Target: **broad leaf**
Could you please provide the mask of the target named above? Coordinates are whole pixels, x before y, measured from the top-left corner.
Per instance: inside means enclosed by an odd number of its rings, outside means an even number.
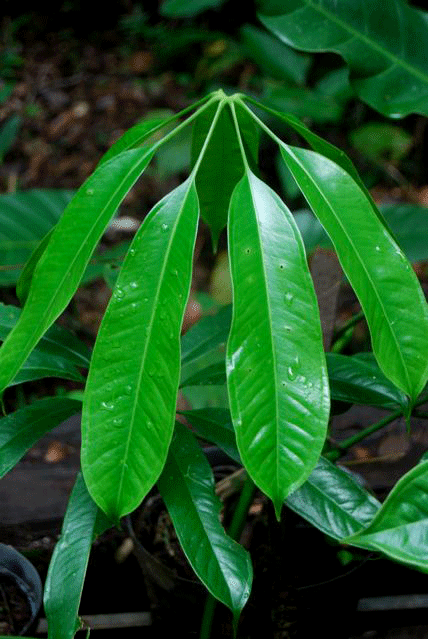
[[[309,56],[297,53],[287,45],[264,31],[251,25],[246,25],[240,29],[240,35],[247,55],[257,63],[263,70],[267,74],[276,79],[281,80],[290,81],[298,85],[304,85],[308,69],[311,63],[311,59]]]
[[[252,569],[250,556],[246,550],[227,535],[219,519],[221,503],[215,493],[214,479],[209,464],[191,433],[181,424],[177,422],[175,433],[164,469],[158,481],[158,488],[165,502],[181,545],[193,569],[212,595],[230,608],[236,621],[250,594],[252,579]]]
[[[10,286],[16,284],[22,268],[40,241],[58,221],[66,206],[70,201],[74,193],[66,190],[47,190],[36,189],[29,191],[0,195],[0,266],[0,286]]]
[[[61,537],[56,546],[50,563],[45,585],[44,604],[45,611],[48,622],[48,639],[72,639],[81,625],[78,619],[78,610],[91,547],[95,537],[113,525],[99,510],[87,491],[82,475],[79,473],[68,504],[63,524]]]
[[[231,318],[231,305],[227,305],[219,310],[216,314],[204,317],[200,320],[182,337],[181,348],[181,361],[183,366],[190,364],[202,357],[225,346],[229,334]]]
[[[340,540],[358,531],[372,521],[380,507],[380,503],[349,474],[321,456],[316,467],[307,480],[300,488],[287,498],[287,505],[317,528],[331,537]]]
[[[180,387],[192,386],[223,385],[226,380],[226,373],[225,364],[224,360],[222,361],[210,364],[201,370],[187,376],[182,376]]]
[[[81,402],[61,397],[53,397],[37,401],[7,416],[0,419],[0,477],[4,476],[44,434],[50,431],[63,421],[81,410]]]
[[[426,62],[426,52],[428,48],[428,20],[426,14],[410,6],[403,0],[391,0],[388,4],[388,11],[384,12],[384,4],[379,0],[343,0],[339,3],[334,0],[295,0],[286,4],[280,0],[264,0],[259,4],[260,12],[259,17],[265,26],[279,38],[287,44],[304,51],[332,51],[342,56],[349,66],[352,85],[359,97],[381,113],[393,117],[403,117],[411,113],[428,114],[428,74]]]
[[[428,462],[424,461],[417,465],[399,480],[390,493],[371,524],[363,530],[351,537],[347,537],[342,541],[359,547],[373,549],[383,552],[389,557],[428,573]]]
[[[192,257],[198,222],[198,203],[193,178],[189,179],[165,197],[150,212],[135,236],[118,278],[114,292],[102,322],[95,346],[86,388],[82,420],[82,467],[89,492],[107,514],[118,518],[136,508],[158,478],[164,464],[173,430],[180,369],[180,333],[183,316],[190,288]]]
[[[428,308],[424,295],[414,272],[402,252],[373,211],[371,203],[349,174],[330,160],[312,151],[289,146],[279,141],[282,156],[293,174],[307,200],[332,240],[343,269],[360,301],[370,329],[373,350],[380,367],[387,377],[414,400],[423,388],[428,378]]]
[[[301,239],[290,212],[274,192],[249,171],[235,188],[231,201],[229,223],[229,249],[234,301],[232,325],[227,348],[227,370],[230,405],[239,451],[243,462],[253,480],[273,501],[278,516],[285,497],[303,483],[315,465],[325,439],[329,410],[329,390],[317,303]]]
[[[38,344],[37,351],[46,355],[46,357],[55,356],[79,367],[88,368],[91,354],[89,347],[72,333],[58,325],[53,325],[42,338]],[[4,340],[19,320],[22,311],[17,307],[0,303],[0,340]]]
[[[77,288],[92,254],[99,240],[118,206],[150,161],[154,151],[154,146],[149,148],[126,151],[99,166],[79,190],[64,212],[53,233],[48,244],[35,269],[26,303],[18,323],[8,336],[0,351],[0,394],[7,387],[40,339],[46,331],[65,308]]]
[[[237,448],[235,435],[229,410],[218,408],[205,408],[203,409],[195,409],[188,411],[180,411],[180,414],[185,416],[200,437],[215,444],[234,460],[241,464],[240,457]]]
[[[354,356],[348,356],[332,353],[327,353],[326,358],[332,399],[356,404],[376,406],[395,410],[399,407],[406,408],[407,400],[405,394],[389,381],[380,370],[372,353],[361,353]]]

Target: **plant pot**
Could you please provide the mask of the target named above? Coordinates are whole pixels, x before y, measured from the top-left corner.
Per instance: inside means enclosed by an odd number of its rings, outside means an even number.
[[[35,628],[42,601],[42,584],[39,574],[29,560],[13,548],[4,544],[0,544],[0,608],[1,612],[0,629],[0,634],[5,635],[9,634],[22,635]]]

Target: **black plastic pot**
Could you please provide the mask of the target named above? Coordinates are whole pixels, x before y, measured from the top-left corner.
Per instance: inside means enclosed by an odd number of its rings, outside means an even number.
[[[42,583],[38,572],[27,558],[10,546],[0,543],[0,582],[12,584],[23,596],[27,601],[30,611],[30,617],[23,627],[19,628],[17,634],[22,635],[35,628],[42,603],[43,591]]]

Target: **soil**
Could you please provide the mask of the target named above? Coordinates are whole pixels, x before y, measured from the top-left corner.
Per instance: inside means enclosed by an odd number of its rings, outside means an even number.
[[[208,81],[210,56],[206,41],[197,43],[175,59],[162,56],[152,41],[140,37],[126,43],[118,25],[121,16],[110,16],[110,22],[97,32],[79,28],[79,13],[70,12],[70,25],[62,9],[57,24],[32,14],[16,32],[12,3],[6,3],[11,15],[2,20],[3,39],[23,62],[10,68],[9,81],[15,85],[8,99],[0,105],[0,125],[15,114],[21,117],[21,132],[0,166],[0,192],[37,188],[78,188],[95,167],[102,154],[130,126],[150,112],[160,109],[178,111],[189,104]],[[277,525],[270,504],[260,494],[255,502],[241,541],[251,552],[255,574],[252,595],[242,615],[237,639],[310,637],[322,634],[340,639],[428,637],[428,628],[422,611],[357,612],[358,602],[364,598],[428,592],[428,577],[364,552],[354,554],[349,565],[341,564],[340,548],[289,510],[284,510],[283,520]],[[44,581],[79,464],[79,416],[74,417],[42,439],[0,483],[0,539],[13,545],[33,562]],[[184,582],[169,594],[156,591],[155,601],[135,556],[127,552],[130,537],[125,528],[106,532],[94,544],[82,598],[81,615],[142,611],[152,613],[151,627],[119,631],[121,637],[176,636],[197,637],[205,596],[197,588],[186,600]],[[428,447],[425,421],[415,419],[410,437],[405,434],[405,424],[400,420],[350,451],[344,462],[359,474],[381,498]],[[195,579],[177,543],[170,523],[158,503],[158,515],[146,529],[145,545],[184,580]],[[160,178],[154,171],[139,181],[123,204],[122,213],[140,221],[157,200],[182,180],[179,173]],[[80,291],[67,319],[84,327],[86,337],[93,339],[109,297],[101,281]],[[355,407],[333,420],[332,438],[344,439],[386,414],[369,408]],[[196,291],[207,290],[212,264],[207,230],[201,225],[192,287]],[[255,68],[245,60],[232,61],[216,78],[243,90]],[[16,593],[2,585],[10,609],[0,599],[0,633],[7,634],[1,614],[13,615],[16,634],[25,622],[25,612]],[[218,605],[213,628],[213,637],[232,637],[230,613]],[[345,319],[357,310],[346,289],[338,303],[339,319]],[[24,384],[24,393],[55,393],[55,383],[49,380],[36,388]],[[362,326],[353,346],[357,351],[368,335]],[[2,290],[2,301],[16,303],[13,290]],[[123,13],[132,16],[134,6],[123,2]],[[114,630],[98,631],[97,637],[114,637]],[[14,393],[8,401],[19,401]],[[200,68],[197,81],[193,70]]]

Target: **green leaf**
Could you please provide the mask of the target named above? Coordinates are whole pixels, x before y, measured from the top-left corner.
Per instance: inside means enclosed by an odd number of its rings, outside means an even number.
[[[273,500],[277,515],[286,496],[304,482],[315,465],[325,439],[329,410],[329,390],[317,303],[301,239],[290,212],[277,195],[254,175],[249,170],[234,190],[230,206],[229,229],[229,247],[234,300],[232,325],[227,348],[227,370],[230,404],[240,455],[252,479]]]
[[[264,104],[288,113],[298,117],[309,118],[313,121],[321,123],[326,122],[336,122],[341,118],[343,111],[343,104],[338,101],[332,96],[326,96],[316,89],[312,89],[305,87],[285,86],[281,83],[271,83],[265,83],[265,89],[262,97]]]
[[[347,356],[328,352],[326,356],[332,399],[356,404],[376,406],[395,410],[399,407],[406,408],[407,400],[406,395],[388,380],[380,370],[372,353],[362,353],[352,356]]]
[[[200,437],[215,444],[220,448],[234,460],[241,464],[240,456],[237,449],[235,435],[229,410],[220,408],[205,408],[201,409],[195,409],[188,411],[180,411],[181,414],[185,416]]]
[[[193,17],[206,10],[218,8],[223,4],[225,0],[163,0],[161,7],[161,14],[168,18],[188,18]]]
[[[372,204],[350,175],[330,160],[312,151],[289,146],[278,140],[284,160],[290,169],[314,212],[321,222],[332,240],[343,269],[360,301],[370,329],[374,354],[384,374],[389,379],[414,400],[423,388],[428,378],[428,309],[425,298],[415,274],[402,252],[373,211]]]
[[[227,107],[222,109],[198,170],[196,185],[200,203],[201,215],[210,228],[215,252],[220,233],[226,225],[230,198],[236,184],[242,176],[244,171],[241,153],[231,115],[230,109]],[[192,166],[194,165],[201,151],[218,105],[214,104],[196,119],[193,129],[192,148]],[[239,115],[242,134],[247,145],[250,158],[256,159],[258,152],[258,130],[253,121],[240,108]]]
[[[0,286],[11,286],[16,284],[23,266],[39,243],[58,221],[66,206],[72,198],[74,192],[63,190],[46,190],[37,189],[29,191],[0,195],[0,264],[6,268],[0,269]]]
[[[181,545],[194,571],[214,597],[230,608],[236,621],[250,594],[252,579],[252,569],[250,557],[247,551],[228,536],[219,520],[221,503],[215,493],[214,479],[209,464],[191,433],[181,424],[177,422],[174,436],[164,469],[158,481],[158,488],[165,502]]]
[[[412,262],[428,259],[428,208],[403,203],[401,204],[390,205],[382,207],[382,212],[385,219],[392,230],[407,258]]]
[[[427,544],[428,532],[428,462],[424,461],[416,466],[402,477],[393,488],[374,519],[368,527],[352,536],[342,539],[343,543],[376,550],[383,552],[390,558],[428,573],[428,548]]]
[[[227,305],[219,310],[216,314],[207,316],[202,318],[182,337],[181,344],[181,358],[182,366],[192,363],[201,357],[219,349],[225,347],[229,333],[230,328],[232,305]]]
[[[44,333],[66,307],[77,288],[92,254],[109,221],[122,200],[151,160],[156,145],[148,148],[126,151],[99,166],[79,190],[64,212],[46,248],[35,269],[26,303],[18,323],[8,336],[0,351],[0,393],[4,390],[19,370]]]
[[[287,45],[264,31],[252,25],[246,25],[241,28],[240,33],[243,44],[248,56],[256,62],[263,70],[268,75],[278,80],[290,81],[298,85],[304,85],[307,73],[312,60],[309,56],[297,53]]]
[[[334,0],[295,0],[285,4],[280,0],[264,0],[259,5],[259,18],[268,29],[284,42],[300,50],[313,52],[322,51],[332,51],[342,56],[349,66],[352,85],[359,97],[379,112],[391,117],[403,117],[411,113],[428,114],[428,74],[426,62],[426,52],[428,48],[428,22],[426,13],[411,7],[402,0],[392,0],[388,4],[388,11],[384,12],[384,4],[379,0],[343,0],[339,3]]]
[[[91,354],[90,350],[86,344],[69,331],[62,327],[54,324],[41,339],[37,347],[37,351],[46,355],[46,358],[55,356],[75,365],[79,367],[88,368]],[[0,302],[0,340],[4,340],[17,323],[22,312],[21,309],[11,305],[5,305]]]
[[[118,278],[115,290],[102,322],[94,350],[86,388],[82,420],[82,467],[89,491],[98,504],[108,515],[119,517],[135,509],[156,481],[164,465],[173,430],[180,369],[180,330],[190,287],[193,251],[198,221],[198,203],[193,178],[189,179],[153,207],[135,236]]]
[[[201,370],[187,376],[182,376],[180,387],[193,386],[216,385],[223,385],[226,380],[226,374],[225,363],[224,360],[222,361],[210,364]]]
[[[358,531],[372,521],[380,507],[380,503],[361,486],[353,477],[351,473],[345,472],[321,456],[316,467],[307,480],[300,488],[287,498],[286,502],[289,507],[317,528],[334,539],[340,540]]]
[[[81,410],[81,402],[67,398],[53,397],[39,400],[0,419],[0,477],[4,476],[44,434],[51,430],[63,421]]]
[[[79,474],[72,492],[64,519],[61,536],[55,548],[49,567],[45,585],[44,606],[48,624],[48,639],[72,639],[81,625],[77,617],[83,585],[87,567],[91,545],[96,536],[112,526],[111,522],[101,513],[87,491],[82,475]]]

